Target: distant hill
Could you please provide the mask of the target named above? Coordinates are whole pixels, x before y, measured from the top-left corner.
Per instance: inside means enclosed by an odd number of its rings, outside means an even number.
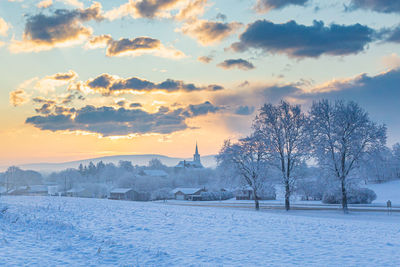
[[[68,162],[58,163],[38,163],[18,165],[21,168],[27,170],[34,170],[43,173],[50,173],[50,172],[63,170],[69,168],[78,168],[79,164],[88,165],[91,161],[95,164],[100,161],[102,161],[105,163],[111,163],[118,164],[119,161],[131,161],[133,165],[139,165],[141,166],[148,165],[148,162],[152,159],[158,159],[164,164],[171,167],[177,165],[179,161],[184,160],[192,160],[192,158],[178,158],[165,156],[161,155],[151,154],[145,154],[141,155],[124,155],[110,156],[80,160]],[[202,156],[201,159],[203,166],[211,168],[216,168],[216,162],[215,155],[210,155],[208,156]],[[2,172],[8,167],[3,165],[0,169]]]

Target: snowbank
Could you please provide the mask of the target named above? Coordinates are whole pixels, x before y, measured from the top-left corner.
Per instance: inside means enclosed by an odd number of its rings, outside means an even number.
[[[400,266],[400,215],[394,213],[389,221],[384,220],[390,216],[382,215],[382,220],[359,220],[363,215],[344,216],[339,213],[324,217],[323,213],[319,213],[319,217],[309,216],[298,212],[288,213],[282,212],[274,213],[216,208],[175,206],[158,203],[152,203],[56,197],[2,197],[0,206],[8,205],[8,210],[0,216],[0,259],[4,265],[77,266],[114,266],[118,265],[141,266],[296,266]]]
[[[364,187],[366,187],[371,189],[376,193],[377,197],[377,199],[372,203],[375,204],[381,204],[386,205],[387,200],[391,200],[393,206],[400,206],[400,180],[395,180],[397,181],[392,181],[380,184],[369,184]]]

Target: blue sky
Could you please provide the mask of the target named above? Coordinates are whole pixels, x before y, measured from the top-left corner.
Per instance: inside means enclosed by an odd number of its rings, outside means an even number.
[[[377,122],[388,124],[389,145],[398,141],[400,136],[400,120],[398,116],[400,50],[399,5],[397,1],[359,0],[323,1],[313,0],[142,0],[97,1],[65,0],[2,0],[0,4],[0,70],[3,75],[0,81],[0,132],[3,150],[0,163],[68,160],[101,155],[145,153],[156,153],[178,156],[191,155],[195,141],[199,141],[202,154],[216,154],[224,139],[235,138],[248,133],[253,118],[261,104],[285,99],[302,105],[306,111],[312,101],[319,98],[355,100],[359,102]]]

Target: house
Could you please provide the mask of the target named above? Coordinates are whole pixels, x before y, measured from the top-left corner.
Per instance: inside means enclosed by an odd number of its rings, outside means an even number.
[[[131,188],[114,188],[110,193],[109,199],[120,200],[135,200],[136,197],[137,199],[138,192],[137,192]]]
[[[19,187],[11,189],[10,188],[7,194],[12,195],[27,195],[27,194],[29,187],[27,186],[19,186]]]
[[[206,192],[205,188],[177,188],[172,191],[172,192],[177,200],[190,200],[194,201],[197,200],[201,200],[201,194],[202,192]]]
[[[48,186],[46,185],[30,185],[32,186],[28,186],[26,194],[28,195],[39,196],[44,196],[48,195]]]
[[[57,185],[48,185],[48,195],[53,196],[55,196],[59,194],[59,189]]]
[[[91,197],[91,194],[86,189],[82,188],[73,188],[67,191],[66,191],[65,195],[69,197]]]
[[[236,190],[236,200],[254,200],[254,192],[252,188],[250,187],[246,187],[241,189]]]
[[[118,200],[122,200],[141,201],[149,201],[151,198],[151,194],[147,192],[138,192],[131,188],[114,188],[110,193],[109,199]]]

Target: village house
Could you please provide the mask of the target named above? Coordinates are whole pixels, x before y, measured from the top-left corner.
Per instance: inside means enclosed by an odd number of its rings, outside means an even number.
[[[201,200],[201,194],[202,192],[206,192],[205,188],[177,188],[172,191],[176,200],[193,200],[191,201]]]
[[[109,199],[118,200],[135,200],[135,196],[138,195],[138,192],[137,192],[131,188],[114,188],[110,193]]]

